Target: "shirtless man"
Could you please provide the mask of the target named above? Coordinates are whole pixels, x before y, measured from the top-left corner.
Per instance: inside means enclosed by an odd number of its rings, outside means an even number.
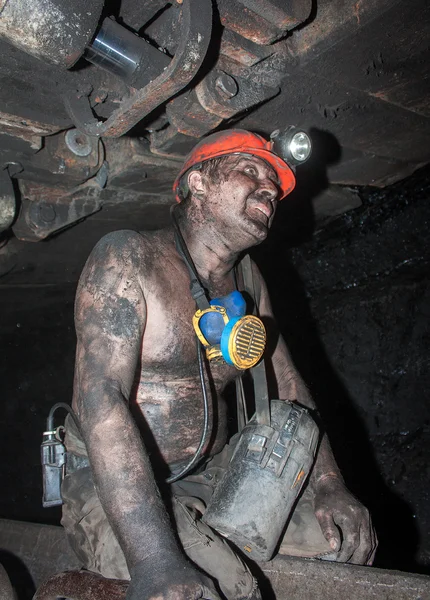
[[[203,423],[202,393],[199,378],[196,338],[191,321],[197,308],[190,294],[190,275],[175,246],[173,228],[152,232],[119,231],[106,235],[93,250],[82,273],[76,300],[77,349],[73,406],[80,419],[82,437],[70,426],[66,440],[68,451],[75,456],[75,468],[68,471],[63,486],[63,524],[77,553],[85,567],[109,577],[131,578],[127,600],[217,598],[261,598],[250,571],[223,540],[197,518],[205,504],[187,496],[186,484],[172,489],[164,484],[167,475],[189,460],[199,444]],[[175,185],[178,203],[176,219],[201,280],[210,298],[225,296],[235,289],[234,269],[244,251],[262,242],[269,233],[279,199],[294,188],[294,174],[261,137],[238,130],[209,136],[191,153]],[[377,545],[368,511],[347,491],[325,437],[320,447],[308,488],[312,491],[313,509],[328,552],[335,552],[335,560],[370,565]],[[235,367],[205,362],[207,388],[212,390],[210,406],[210,440],[204,449],[204,458],[217,457],[226,448],[228,407],[223,393],[228,383],[239,375]],[[278,398],[295,400],[314,409],[313,401],[294,367],[282,337],[278,336],[275,349],[264,356],[276,379]],[[254,277],[261,290],[259,313],[262,318],[273,318],[265,283],[254,264]]]

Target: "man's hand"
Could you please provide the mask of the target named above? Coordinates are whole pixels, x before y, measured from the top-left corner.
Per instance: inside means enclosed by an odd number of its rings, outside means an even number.
[[[131,571],[131,580],[125,600],[197,600],[201,599],[212,600],[221,600],[210,579],[199,572],[184,558],[169,560],[165,557],[154,560],[145,561],[136,565]]]
[[[324,535],[334,551],[338,552],[336,560],[342,562],[371,565],[373,561],[377,546],[377,539],[368,510],[348,491],[341,479],[337,477],[323,476],[319,483],[315,483],[315,514]]]

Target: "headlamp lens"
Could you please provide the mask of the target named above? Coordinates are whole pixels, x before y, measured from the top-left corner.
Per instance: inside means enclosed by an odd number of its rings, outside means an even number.
[[[312,147],[310,137],[304,132],[298,132],[293,135],[290,143],[289,148],[291,155],[295,160],[299,162],[303,162],[307,160],[310,156]]]

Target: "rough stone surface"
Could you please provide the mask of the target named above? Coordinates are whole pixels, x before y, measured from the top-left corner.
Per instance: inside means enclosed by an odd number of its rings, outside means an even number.
[[[430,569],[430,469],[430,375],[429,362],[430,312],[428,232],[430,221],[430,174],[423,170],[407,181],[384,191],[360,190],[363,206],[340,217],[311,238],[312,218],[305,203],[282,207],[284,214],[270,242],[256,251],[256,258],[267,278],[276,314],[297,366],[316,399],[339,463],[349,486],[371,509],[378,531],[380,542],[376,565],[417,571]],[[295,240],[293,249],[286,248],[285,237]]]
[[[65,538],[64,530],[60,527],[0,519],[0,562],[3,566],[20,600],[30,599],[41,582],[52,575],[67,569],[78,569],[79,565]]]
[[[14,593],[10,580],[4,567],[0,565],[0,600],[15,600]]]

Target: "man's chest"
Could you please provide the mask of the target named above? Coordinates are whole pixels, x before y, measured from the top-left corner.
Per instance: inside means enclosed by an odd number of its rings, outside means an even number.
[[[179,277],[175,286],[171,286],[167,292],[157,290],[147,298],[147,314],[146,325],[142,342],[141,362],[142,372],[160,372],[168,375],[182,377],[198,377],[198,351],[202,351],[202,346],[198,340],[193,324],[193,318],[196,311],[196,305],[189,292],[189,280],[182,281]],[[205,360],[205,370],[211,374],[211,380],[217,385],[222,387],[237,376],[239,372],[235,368],[222,363],[215,363]]]

